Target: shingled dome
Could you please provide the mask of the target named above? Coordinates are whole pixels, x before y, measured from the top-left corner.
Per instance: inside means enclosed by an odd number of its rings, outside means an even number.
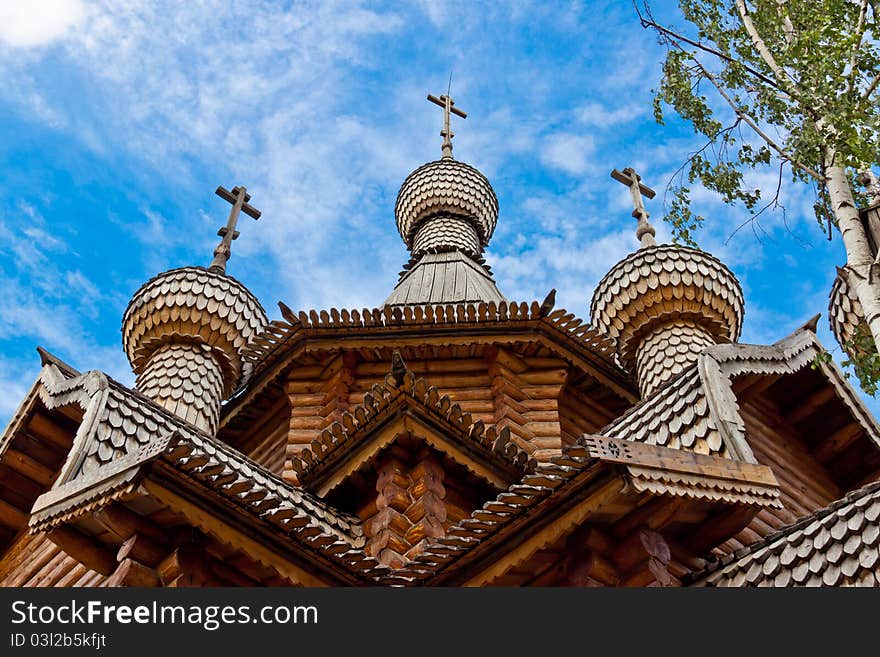
[[[597,328],[617,341],[617,353],[623,367],[636,372],[644,397],[654,391],[664,382],[691,364],[703,349],[715,343],[735,341],[739,337],[744,311],[743,294],[737,279],[720,260],[700,250],[667,244],[643,247],[620,262],[598,283],[591,302],[591,320]]]
[[[475,168],[463,162],[448,157],[421,165],[405,179],[398,193],[395,209],[397,227],[408,248],[412,249],[417,231],[424,220],[442,214],[465,218],[477,232],[480,246],[484,247],[488,244],[496,225],[498,214],[498,200],[487,178]]]
[[[142,393],[197,425],[210,431],[216,426],[220,401],[231,393],[241,380],[244,367],[242,352],[251,337],[262,329],[268,322],[264,309],[242,283],[224,273],[199,267],[186,267],[167,271],[148,281],[135,293],[124,314],[122,325],[123,346],[138,380],[136,385]]]

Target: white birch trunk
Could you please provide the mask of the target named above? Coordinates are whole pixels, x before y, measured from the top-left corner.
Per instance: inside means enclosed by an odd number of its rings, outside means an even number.
[[[847,284],[859,300],[865,315],[865,319],[876,345],[880,345],[880,268],[874,261],[867,235],[859,215],[845,168],[837,163],[833,152],[829,152],[826,161],[827,186],[832,206],[842,237],[847,257]]]

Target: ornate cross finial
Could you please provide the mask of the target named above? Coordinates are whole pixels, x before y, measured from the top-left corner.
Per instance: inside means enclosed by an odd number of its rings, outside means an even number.
[[[655,192],[645,185],[641,183],[641,179],[632,167],[627,167],[621,172],[615,169],[611,172],[611,177],[630,188],[634,209],[632,216],[638,219],[638,226],[636,232],[636,236],[640,243],[641,248],[655,245],[655,230],[648,220],[650,215],[646,210],[642,198],[643,193],[649,200],[655,196]]]
[[[220,228],[217,234],[223,238],[214,251],[214,257],[209,269],[225,274],[226,263],[231,256],[231,243],[240,235],[236,228],[239,215],[241,210],[256,220],[260,218],[261,212],[249,204],[251,197],[244,186],[235,186],[231,192],[219,185],[215,193],[233,206],[230,213],[226,226]]]
[[[462,118],[468,118],[466,113],[454,107],[454,102],[448,93],[437,97],[431,94],[427,94],[427,99],[436,104],[444,109],[444,127],[440,134],[443,138],[442,153],[442,158],[452,158],[452,144],[451,140],[454,135],[451,130],[450,125],[450,114],[455,114]]]

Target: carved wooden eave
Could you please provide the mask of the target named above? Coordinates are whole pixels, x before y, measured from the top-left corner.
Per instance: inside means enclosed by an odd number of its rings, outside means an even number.
[[[749,546],[712,563],[704,571],[694,574],[691,585],[717,587],[788,586],[878,586],[880,579],[880,481],[864,487]]]
[[[251,377],[232,397],[223,409],[220,425],[220,432],[250,407],[253,401],[308,354],[326,351],[335,352],[345,349],[418,346],[430,342],[447,345],[539,343],[574,367],[588,373],[624,400],[635,402],[638,397],[633,381],[613,360],[613,343],[582,320],[562,309],[549,311],[537,302],[527,303],[503,302],[438,306],[386,307],[380,309],[311,311],[270,322],[266,329],[252,340],[245,355],[253,364]]]
[[[535,461],[511,440],[509,431],[496,432],[493,427],[486,428],[482,422],[475,422],[446,396],[442,395],[423,378],[418,378],[406,370],[398,383],[390,373],[381,385],[375,384],[362,403],[342,415],[342,419],[323,431],[310,447],[292,456],[292,465],[301,483],[323,497],[403,433],[415,434],[432,447],[498,489],[503,489],[519,479],[526,470],[534,469]]]
[[[875,477],[880,467],[880,426],[836,364],[818,357],[827,351],[815,335],[815,318],[791,335],[771,345],[719,345],[708,350],[706,356],[717,362],[722,381],[715,386],[725,394],[729,388],[734,394],[735,405],[724,402],[718,406],[723,425],[729,433],[731,443],[744,444],[747,439],[746,429],[739,412],[739,406],[754,395],[765,394],[771,386],[795,382],[798,377],[810,376],[820,381],[819,387],[797,400],[795,406],[786,419],[799,425],[804,432],[823,434],[825,423],[839,417],[838,426],[827,436],[819,436],[822,443],[814,448],[814,454],[823,462],[831,464],[840,477],[858,486]]]
[[[37,498],[52,486],[68,454],[76,431],[82,419],[83,409],[75,404],[64,406],[51,410],[45,405],[41,397],[43,386],[39,378],[28,392],[0,438],[0,555],[13,542],[16,536],[26,529],[30,510]],[[55,361],[58,366],[70,372],[76,372],[59,361]],[[48,362],[45,352],[40,351],[44,358],[44,362]]]
[[[697,541],[707,520],[726,520],[732,510],[737,510],[736,524],[724,523],[722,533],[710,537],[709,542],[723,540],[725,533],[732,534],[762,507],[778,506],[778,487],[771,471],[764,466],[658,446],[639,445],[599,436],[585,436],[578,445],[565,448],[562,455],[549,463],[539,463],[531,473],[447,531],[447,536],[438,539],[410,565],[378,579],[382,584],[413,585],[486,585],[546,546],[570,534],[586,523],[617,521],[645,506],[646,500],[659,497],[684,499],[677,509],[678,521],[686,523],[685,538]]]
[[[826,402],[836,399],[860,431],[850,436],[851,440],[862,440],[866,449],[880,453],[880,427],[834,363],[817,362],[816,357],[825,351],[811,327],[804,327],[772,345],[725,344],[712,346],[703,353],[697,363],[602,429],[601,434],[633,441],[692,449],[698,452],[733,457],[743,461],[755,462],[746,434],[746,427],[739,411],[739,400],[747,393],[757,391],[785,377],[808,368],[815,363],[816,370],[832,392],[825,395]]]
[[[160,407],[102,375],[93,372],[70,378],[51,362],[45,366],[37,385],[37,395],[49,409],[74,404],[86,409],[69,454],[55,486],[36,500],[29,521],[31,532],[49,531],[52,538],[76,536],[72,550],[103,529],[93,519],[106,508],[122,505],[137,515],[145,506],[165,504],[196,527],[213,534],[275,570],[290,581],[317,585],[323,583],[358,583],[361,570],[382,568],[359,548],[365,543],[358,519],[336,511],[304,491],[292,487],[226,445],[216,441],[167,413]],[[106,461],[96,463],[104,441],[114,446]],[[95,544],[90,552],[104,554],[113,546]],[[16,425],[11,425],[3,444],[14,442]]]

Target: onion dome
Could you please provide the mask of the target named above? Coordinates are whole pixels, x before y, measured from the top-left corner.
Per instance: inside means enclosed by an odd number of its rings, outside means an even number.
[[[475,168],[450,157],[427,163],[413,171],[404,181],[398,193],[395,209],[397,227],[408,248],[413,250],[417,234],[427,220],[438,218],[447,220],[452,216],[460,219],[460,225],[449,231],[449,235],[454,238],[465,230],[465,222],[476,231],[479,246],[483,249],[487,246],[496,226],[498,214],[498,200],[487,178]],[[445,246],[455,247],[454,240],[449,240]],[[435,243],[435,248],[444,246],[443,241]]]
[[[123,346],[137,379],[138,390],[176,415],[211,434],[216,430],[222,400],[228,398],[248,373],[243,351],[252,337],[267,325],[268,319],[260,303],[243,284],[225,273],[226,264],[231,255],[231,243],[240,235],[235,226],[241,211],[257,220],[261,213],[248,203],[250,197],[244,187],[236,187],[230,192],[219,186],[216,194],[233,204],[227,225],[217,232],[223,238],[214,252],[214,260],[209,268],[185,267],[166,271],[148,281],[134,295],[124,313],[122,324]]]
[[[200,427],[212,431],[216,426],[221,400],[229,396],[241,381],[244,369],[243,350],[250,339],[268,323],[266,313],[255,297],[237,280],[223,273],[199,267],[185,267],[164,272],[144,284],[134,295],[125,312],[122,325],[123,345],[137,378],[137,387],[141,392]]]
[[[590,312],[592,325],[616,341],[617,357],[622,366],[636,375],[643,398],[647,397],[676,375],[694,363],[702,352],[712,344],[736,341],[740,334],[744,312],[743,294],[737,279],[723,263],[709,254],[697,249],[672,244],[656,245],[640,194],[653,198],[654,192],[643,185],[633,170],[615,171],[611,176],[630,186],[636,209],[633,214],[639,221],[637,236],[643,246],[617,263],[599,283],[592,297]]]
[[[405,179],[398,193],[395,208],[396,225],[411,255],[394,290],[385,302],[386,306],[464,303],[499,302],[504,301],[481,255],[494,233],[498,216],[498,199],[487,178],[475,168],[452,158],[451,132],[449,126],[450,113],[465,118],[465,113],[453,108],[454,102],[446,96],[435,98],[429,94],[428,99],[444,108],[444,121],[442,157],[417,168]]]
[[[669,244],[642,248],[617,264],[598,284],[591,302],[591,319],[596,327],[616,340],[618,358],[624,367],[636,373],[644,396],[692,363],[704,349],[714,343],[735,341],[739,337],[744,311],[743,295],[736,277],[717,258],[696,249]]]

